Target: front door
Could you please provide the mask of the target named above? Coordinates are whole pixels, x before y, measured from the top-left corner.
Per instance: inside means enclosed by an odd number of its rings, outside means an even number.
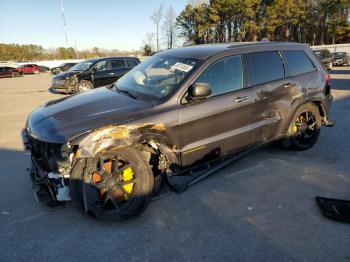
[[[92,75],[94,87],[100,87],[106,85],[108,85],[108,77],[109,77],[108,73],[106,60],[102,60],[98,62],[93,66],[93,77]]]
[[[250,145],[252,139],[251,116],[253,101],[250,89],[244,88],[242,58],[240,55],[236,55],[219,59],[210,65],[200,76],[195,82],[202,83],[207,83],[211,86],[212,92],[212,96],[199,102],[193,102],[186,100],[185,104],[180,106],[179,115],[179,142],[183,166],[187,166],[214,158],[227,153],[242,150]]]

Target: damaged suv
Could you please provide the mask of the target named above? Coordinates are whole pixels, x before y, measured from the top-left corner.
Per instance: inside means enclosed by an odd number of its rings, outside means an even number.
[[[134,67],[140,63],[140,59],[133,57],[109,57],[107,58],[98,58],[85,60],[73,66],[66,72],[60,73],[53,77],[52,82],[52,89],[62,92],[69,93],[76,93],[88,91],[95,88],[112,84]]]
[[[23,133],[25,148],[30,151],[32,166],[30,174],[38,198],[50,206],[71,200],[93,217],[111,217],[118,220],[135,216],[143,211],[164,182],[176,191],[181,191],[249,152],[275,141],[280,141],[285,147],[295,150],[305,150],[313,146],[317,140],[322,125],[332,126],[333,122],[329,118],[329,109],[332,99],[329,83],[330,77],[307,45],[292,43],[265,43],[193,46],[164,51],[151,57],[130,71],[113,85],[47,103],[30,114]]]

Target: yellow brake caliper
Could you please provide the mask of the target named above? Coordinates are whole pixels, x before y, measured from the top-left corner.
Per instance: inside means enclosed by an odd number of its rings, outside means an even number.
[[[293,127],[293,131],[294,135],[297,135],[298,131],[298,128],[294,123]]]
[[[121,176],[122,174],[122,180],[125,182],[127,182],[133,179],[134,177],[134,173],[131,167],[129,167],[124,170],[123,169]],[[133,182],[123,185],[123,189],[130,195],[133,189],[134,182]],[[128,200],[129,197],[125,194],[124,195],[125,200]]]
[[[293,130],[293,134],[296,135],[298,134],[298,127],[294,121]],[[298,117],[296,121],[299,121],[300,119],[300,117]]]

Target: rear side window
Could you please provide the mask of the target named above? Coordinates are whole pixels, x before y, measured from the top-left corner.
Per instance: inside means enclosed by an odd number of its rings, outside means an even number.
[[[288,51],[284,51],[284,55],[288,64],[289,72],[291,76],[297,75],[313,71],[316,70],[314,66],[307,55],[302,51],[298,50],[290,50]]]
[[[213,96],[233,91],[238,90],[243,88],[243,75],[241,55],[236,55],[238,56],[233,56],[221,59],[215,62],[208,67],[196,81],[198,83],[206,83],[210,84],[212,91]]]
[[[124,60],[111,60],[111,63],[112,69],[116,69],[123,68],[125,67]]]
[[[128,59],[127,62],[128,67],[131,67],[132,68],[136,66],[137,64],[138,66],[138,62],[136,60],[132,59]]]
[[[276,80],[280,79],[284,77],[284,67],[280,55],[278,51],[269,51],[267,52],[258,52],[249,54],[250,60],[250,81],[251,85],[257,85]]]

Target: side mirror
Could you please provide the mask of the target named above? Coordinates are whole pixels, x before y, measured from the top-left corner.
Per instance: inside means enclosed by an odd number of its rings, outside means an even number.
[[[204,99],[208,97],[212,94],[212,91],[209,83],[195,83],[189,87],[188,94],[189,98],[192,100],[199,100]]]

